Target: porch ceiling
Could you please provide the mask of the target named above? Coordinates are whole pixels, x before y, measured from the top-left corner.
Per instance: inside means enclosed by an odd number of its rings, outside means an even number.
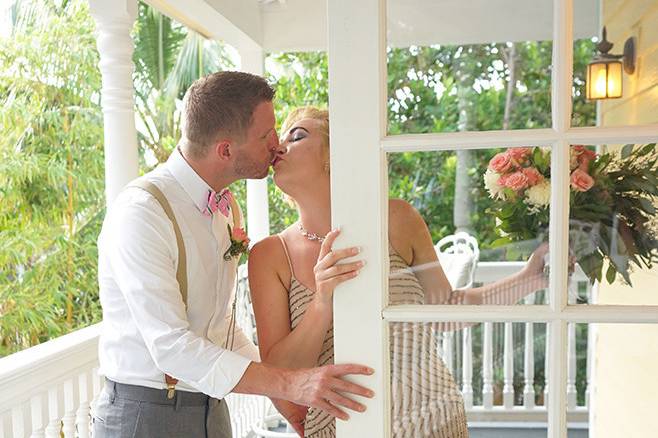
[[[387,21],[389,45],[400,47],[415,45],[446,44],[465,44],[512,41],[535,41],[551,39],[553,18],[552,1],[545,0],[388,0],[388,17]],[[237,47],[250,48],[260,46],[267,52],[327,50],[327,0],[147,0],[150,4],[208,37],[222,40]],[[579,0],[574,2],[574,38],[587,38],[599,33],[599,0]]]

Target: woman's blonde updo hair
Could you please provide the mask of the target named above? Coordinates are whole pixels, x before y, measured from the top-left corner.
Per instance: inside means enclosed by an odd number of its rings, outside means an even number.
[[[312,106],[297,107],[289,113],[282,125],[281,133],[285,136],[293,125],[300,120],[308,118],[318,121],[319,131],[322,137],[322,143],[326,169],[328,172],[329,160],[329,114],[328,110]]]

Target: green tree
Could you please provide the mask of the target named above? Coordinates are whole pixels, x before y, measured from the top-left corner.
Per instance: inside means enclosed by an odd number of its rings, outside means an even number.
[[[2,245],[0,256],[0,356],[99,320],[100,313],[97,297],[95,240],[104,213],[102,119],[99,102],[100,77],[93,24],[85,1],[49,2],[24,1],[16,4],[11,38],[0,40],[0,62],[4,67],[0,73],[0,117],[3,133],[0,139],[0,238]]]

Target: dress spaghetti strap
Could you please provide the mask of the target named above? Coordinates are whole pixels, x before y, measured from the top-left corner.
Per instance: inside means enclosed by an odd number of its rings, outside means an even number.
[[[276,234],[279,239],[283,247],[284,251],[289,267],[291,273],[291,277],[294,278],[294,272],[292,264],[287,247],[287,246],[283,237],[281,234]]]

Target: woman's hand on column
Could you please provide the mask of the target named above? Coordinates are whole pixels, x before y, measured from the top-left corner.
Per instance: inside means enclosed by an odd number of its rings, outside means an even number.
[[[357,255],[360,251],[358,247],[352,247],[343,249],[333,250],[333,244],[340,232],[339,230],[332,230],[326,237],[321,246],[320,252],[314,270],[316,291],[315,298],[317,303],[331,306],[335,287],[339,284],[357,276],[360,270],[365,264],[362,260],[346,263],[339,263],[340,261]]]

